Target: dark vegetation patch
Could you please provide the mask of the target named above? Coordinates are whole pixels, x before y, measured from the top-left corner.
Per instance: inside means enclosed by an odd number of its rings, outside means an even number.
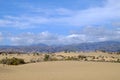
[[[1,60],[0,59],[0,63],[10,65],[14,65],[25,64],[25,61],[23,59],[12,57],[14,58],[5,58]]]

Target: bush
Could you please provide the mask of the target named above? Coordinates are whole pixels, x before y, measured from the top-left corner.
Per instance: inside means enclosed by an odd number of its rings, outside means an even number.
[[[87,57],[83,55],[78,55],[78,58],[81,60],[88,58]]]
[[[25,64],[24,60],[22,59],[17,58],[13,57],[14,58],[6,58],[1,60],[0,63],[10,65],[14,65]]]
[[[120,63],[120,59],[117,59],[117,62]]]
[[[50,56],[46,54],[44,56],[44,61],[49,61],[50,60]]]

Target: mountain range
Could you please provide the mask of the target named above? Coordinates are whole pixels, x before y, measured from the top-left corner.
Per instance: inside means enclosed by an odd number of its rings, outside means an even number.
[[[70,51],[74,52],[78,51],[76,52],[85,51],[83,52],[90,51],[95,51],[97,50],[111,52],[120,52],[120,42],[118,41],[106,41],[102,42],[98,42],[84,43],[75,44],[63,45],[56,45],[58,46],[54,45],[50,45],[52,46],[44,44],[40,43],[41,44],[35,44],[24,46],[9,46],[11,45],[7,46],[0,46],[0,52],[4,51],[7,52],[11,51],[20,52],[27,52],[25,53],[34,52],[41,52],[45,53],[43,52],[47,53],[45,52],[49,53],[58,52],[64,51],[69,52],[67,51],[71,52]]]

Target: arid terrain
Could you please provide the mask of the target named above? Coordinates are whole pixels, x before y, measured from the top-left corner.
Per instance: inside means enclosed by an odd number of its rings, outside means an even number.
[[[55,61],[51,62],[47,62],[35,63],[22,65],[16,66],[6,66],[0,65],[0,80],[120,80],[120,75],[119,77],[120,71],[120,64],[116,63],[110,63],[94,62],[87,62],[71,61]]]
[[[91,52],[87,53],[67,53],[57,53],[49,55],[54,57],[52,58],[57,58],[58,61],[42,61],[44,54],[35,55],[31,54],[24,54],[18,55],[16,54],[0,55],[0,59],[4,58],[5,57],[14,57],[21,58],[25,59],[26,62],[28,62],[32,59],[33,60],[41,59],[39,62],[31,63],[20,65],[15,66],[7,65],[0,64],[0,80],[120,80],[120,75],[119,77],[120,71],[120,63],[108,62],[99,62],[95,61],[97,56],[98,57],[101,56],[103,57],[104,55],[104,59],[108,60],[112,60],[114,58],[115,60],[120,58],[120,55],[113,54],[109,54],[100,52],[96,53]],[[61,56],[65,58],[69,57],[71,59],[70,57],[75,57],[80,55],[89,56],[94,56],[95,56],[94,60],[84,61],[85,60],[70,60],[64,59],[66,60],[61,60]],[[86,59],[91,58],[89,57]],[[97,59],[101,59],[99,58],[97,58]]]

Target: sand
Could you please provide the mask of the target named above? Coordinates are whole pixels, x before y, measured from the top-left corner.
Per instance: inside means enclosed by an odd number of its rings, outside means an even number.
[[[33,63],[21,65],[15,66],[11,66],[5,65],[4,67],[1,63],[0,66],[0,80],[120,80],[120,65],[119,63],[115,63],[99,62],[88,62],[72,61],[51,61],[49,62],[45,62]]]

